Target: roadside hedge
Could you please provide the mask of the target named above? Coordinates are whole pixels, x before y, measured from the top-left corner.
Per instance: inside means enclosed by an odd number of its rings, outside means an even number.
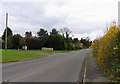
[[[101,68],[103,69],[105,73],[110,79],[111,80],[114,82],[120,82],[120,28],[119,28],[116,26],[111,26],[104,36],[101,38],[95,40],[92,46],[93,50],[93,54],[96,58],[96,60]]]

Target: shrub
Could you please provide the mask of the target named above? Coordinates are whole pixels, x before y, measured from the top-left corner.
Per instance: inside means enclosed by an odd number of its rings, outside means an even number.
[[[93,47],[93,54],[96,58],[97,61],[101,68],[102,68],[112,81],[118,81],[118,80],[120,76],[120,29],[118,27],[114,26],[110,27],[109,31],[107,31],[105,35],[101,38],[94,41],[94,43],[92,47]]]

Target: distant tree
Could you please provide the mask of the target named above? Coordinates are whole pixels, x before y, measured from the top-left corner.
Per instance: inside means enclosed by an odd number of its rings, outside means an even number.
[[[48,34],[47,30],[41,29],[37,32],[38,37],[41,39],[43,39],[47,37],[48,35]]]
[[[32,32],[30,31],[31,32],[26,32],[25,35],[25,37],[32,37]]]
[[[48,38],[48,34],[47,30],[41,29],[37,32],[37,34],[39,39],[42,40],[43,44],[42,42],[43,46],[47,47],[45,46],[47,46],[47,42],[46,44]]]
[[[58,34],[58,31],[54,28],[53,27],[52,32],[49,33],[51,34]]]
[[[90,47],[92,42],[88,40],[90,39],[87,38],[83,38],[85,39],[81,38],[80,42],[82,43],[84,48],[86,48]]]
[[[74,38],[73,41],[73,43],[77,43],[81,41],[78,40],[78,38]]]
[[[74,50],[74,46],[72,40],[72,38],[65,38],[65,41],[67,45],[66,44],[66,49],[69,50]]]
[[[75,38],[73,39],[74,49],[78,50],[79,48],[80,50],[80,45],[81,45],[79,40],[77,39],[79,38]]]
[[[7,31],[7,37],[12,37],[13,35],[12,31],[8,26]],[[5,41],[6,30],[5,28],[3,35],[2,36],[2,40]]]
[[[71,31],[66,27],[61,29],[60,28],[60,33],[62,33],[62,35],[66,37],[68,40],[70,33],[73,31]]]
[[[13,46],[14,49],[18,49],[19,48],[26,43],[25,42],[25,41],[23,37],[19,34],[15,34],[12,38]]]
[[[0,38],[0,49],[2,49],[2,44],[3,42],[1,36]]]
[[[25,45],[27,45],[28,49],[41,49],[43,45],[43,44],[42,40],[35,37],[30,37],[32,38],[26,37],[25,40]]]
[[[70,35],[72,31],[71,31],[66,27],[59,30],[61,31],[59,31],[65,38],[66,49],[69,50],[73,50],[74,48],[74,46],[72,42],[72,37],[71,39]]]
[[[13,34],[11,29],[8,27],[7,28],[7,48],[12,48],[12,44],[13,46],[12,42],[12,38]],[[2,48],[6,48],[4,47],[5,45],[5,39],[6,35],[5,37],[6,33],[6,29],[5,29],[2,36],[3,44],[2,43]]]
[[[63,36],[58,34],[51,34],[49,37],[47,42],[49,47],[51,47],[56,50],[61,50],[65,49],[65,41]]]
[[[12,49],[13,45],[12,41],[12,37],[8,37],[7,40],[7,47],[8,49]]]

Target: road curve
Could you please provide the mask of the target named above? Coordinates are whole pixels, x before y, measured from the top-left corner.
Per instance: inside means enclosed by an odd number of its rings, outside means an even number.
[[[6,63],[2,65],[2,79],[3,81],[16,82],[77,82],[79,79],[79,74],[81,70],[83,62],[87,54],[88,53],[92,51],[89,49],[84,49],[86,50],[82,50],[66,53],[58,53],[50,54],[49,56],[42,58],[25,61],[12,63]]]

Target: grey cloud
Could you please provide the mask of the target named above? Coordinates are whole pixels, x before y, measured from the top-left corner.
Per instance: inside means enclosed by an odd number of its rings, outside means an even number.
[[[45,2],[38,3],[26,2],[28,3],[24,2],[24,3],[19,2],[21,3],[12,2],[14,3],[10,2],[4,2],[6,3],[2,3],[3,13],[4,14],[3,17],[4,17],[6,12],[10,13],[9,14],[9,20],[10,22],[8,23],[14,23],[18,25],[18,26],[13,25],[11,24],[10,24],[14,31],[14,32],[18,32],[23,34],[26,31],[22,32],[24,31],[20,29],[24,27],[22,26],[20,26],[19,25],[19,24],[21,25],[21,23],[25,23],[26,23],[26,25],[24,24],[25,27],[27,26],[27,22],[29,24],[33,25],[33,26],[38,25],[42,27],[44,27],[49,30],[55,25],[61,22],[63,22],[66,17],[66,16],[59,17],[55,16],[53,17],[49,17],[45,16],[45,12],[44,7],[45,6],[48,4],[50,4]],[[62,6],[63,3],[55,3],[59,6]],[[32,26],[31,28],[31,30],[33,30]],[[27,32],[27,29],[26,30]]]
[[[74,33],[77,34],[85,34],[89,35],[92,33],[90,32],[96,31],[100,29],[104,31],[105,29],[104,19],[101,19],[101,20],[101,22],[96,22],[98,21],[96,19],[100,19],[96,17],[95,19],[97,21],[90,20],[93,23],[89,22],[89,18],[90,19],[93,19],[85,15],[84,16],[84,11],[83,14],[83,18],[78,18],[80,17],[79,14],[81,14],[82,14],[82,11],[81,13],[74,11],[75,7],[70,7],[70,6],[74,6],[77,5],[76,4],[72,3],[72,4],[65,2],[3,2],[2,5],[2,15],[3,21],[0,20],[0,25],[4,25],[3,26],[0,30],[0,33],[3,32],[5,24],[4,22],[5,18],[5,13],[8,12],[9,14],[9,25],[13,30],[16,33],[24,34],[25,32],[30,30],[35,33],[40,28],[34,26],[38,25],[45,28],[49,31],[50,31],[52,27],[56,27],[59,31],[60,28],[67,27]],[[47,8],[49,4],[54,4],[52,12],[53,13],[52,17],[48,12],[48,16],[47,17],[45,8]],[[55,10],[55,11],[57,10],[57,13],[61,13],[57,15],[56,16],[56,11],[54,16],[54,6],[55,4],[55,7],[58,7],[58,11],[56,8]],[[76,16],[75,19],[73,16],[77,15]],[[72,17],[70,17],[71,14]],[[77,6],[76,7],[80,7],[78,6]],[[87,13],[86,11],[85,14]],[[94,35],[96,34],[91,34]],[[79,8],[75,8],[77,9]],[[78,14],[76,14],[77,12]],[[82,17],[82,15],[80,16]],[[72,9],[69,9],[70,8]],[[73,15],[72,14],[73,12]],[[28,25],[30,26],[27,26]],[[101,25],[103,26],[100,26]]]
[[[3,9],[7,10],[7,13],[8,11],[11,17],[16,17],[12,19],[15,21],[13,22],[17,21],[15,22],[27,22],[34,25],[40,25],[45,27],[49,27],[50,25],[50,27],[60,22],[61,21],[62,21],[66,18],[64,17],[59,17],[59,18],[55,16],[53,17],[46,17],[44,14],[44,5],[49,3],[43,3],[43,2],[36,5],[37,4],[33,3],[29,2],[30,3],[4,3],[4,7],[6,7]],[[60,6],[62,5],[60,4],[59,4]]]

